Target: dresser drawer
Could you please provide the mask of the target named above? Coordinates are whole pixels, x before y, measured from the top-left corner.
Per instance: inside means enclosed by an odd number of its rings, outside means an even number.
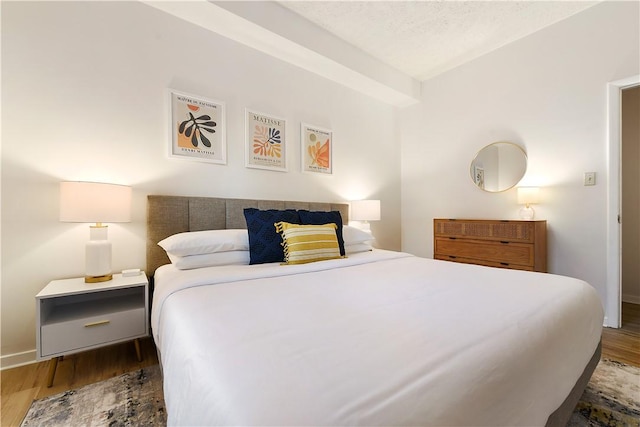
[[[146,335],[145,326],[146,328],[145,307],[138,308],[95,316],[74,319],[61,322],[46,324],[41,326],[41,349],[43,357],[63,353],[70,353],[84,348],[127,340]]]
[[[472,220],[444,220],[434,219],[434,236],[463,237],[474,239],[505,241],[525,243],[533,243],[535,238],[535,229],[536,225],[534,222],[516,221],[492,221]]]
[[[486,266],[499,268],[503,268],[528,271],[534,271],[534,267],[532,266],[523,265],[500,262],[496,262],[478,259],[467,258],[455,256],[439,255],[435,255],[433,259],[469,264],[481,265]]]
[[[500,264],[514,264],[524,266],[534,266],[534,249],[533,245],[520,243],[483,241],[477,240],[462,240],[447,238],[435,238],[435,254],[442,257],[457,257],[490,262]]]

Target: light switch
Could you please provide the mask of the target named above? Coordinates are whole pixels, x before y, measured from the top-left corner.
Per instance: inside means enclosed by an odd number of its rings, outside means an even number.
[[[584,186],[591,186],[595,185],[596,181],[596,173],[594,172],[588,172],[584,173]]]

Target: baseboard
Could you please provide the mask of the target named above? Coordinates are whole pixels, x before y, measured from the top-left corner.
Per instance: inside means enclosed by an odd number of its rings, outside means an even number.
[[[37,362],[36,357],[36,349],[33,350],[1,356],[0,359],[0,370],[4,370],[30,364]]]
[[[622,301],[627,303],[640,304],[640,296],[634,295],[628,295],[623,294],[622,297]]]
[[[617,325],[613,325],[609,323],[609,320],[607,316],[605,316],[603,322],[603,327],[618,328],[620,327]]]

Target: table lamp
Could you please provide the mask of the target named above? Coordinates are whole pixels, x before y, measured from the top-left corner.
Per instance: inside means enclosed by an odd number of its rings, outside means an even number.
[[[369,221],[380,220],[381,215],[380,200],[360,200],[351,202],[351,209],[350,220],[363,221],[362,228],[364,230],[370,231],[370,226]]]
[[[518,204],[526,205],[519,210],[520,218],[524,220],[533,220],[535,213],[533,209],[530,205],[539,203],[539,187],[517,187],[517,194]]]
[[[102,223],[109,222],[130,222],[131,208],[131,187],[127,186],[103,183],[87,182],[60,182],[60,222],[79,222],[96,223],[90,227],[90,240],[86,243],[85,262],[85,283],[94,283],[112,280],[111,263],[111,244],[108,240],[108,227]]]

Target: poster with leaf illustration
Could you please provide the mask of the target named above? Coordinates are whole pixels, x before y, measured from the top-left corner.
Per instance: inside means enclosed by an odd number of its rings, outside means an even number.
[[[286,156],[286,141],[285,136],[286,120],[271,115],[257,112],[252,110],[246,109],[246,115],[245,119],[246,127],[245,143],[246,161],[246,167],[279,171],[287,171]]]
[[[332,174],[332,131],[308,124],[301,123],[301,139],[302,145],[301,149],[302,155],[302,170],[305,172],[315,172],[319,173]]]
[[[227,163],[225,131],[225,106],[223,102],[208,99],[180,92],[169,90],[170,114],[170,130],[171,134],[169,152],[170,157],[223,164]]]

